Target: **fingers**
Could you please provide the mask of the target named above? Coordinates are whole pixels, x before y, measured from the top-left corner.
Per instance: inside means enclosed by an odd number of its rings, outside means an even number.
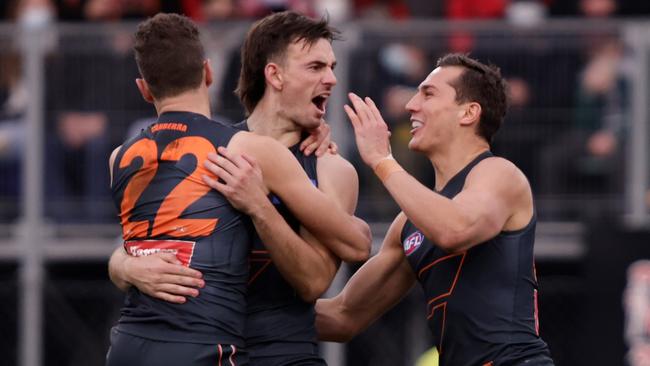
[[[333,155],[337,154],[338,152],[338,146],[335,142],[331,141],[329,147],[328,152]]]
[[[350,100],[353,105],[356,112],[362,123],[363,124],[372,124],[374,121],[374,117],[370,109],[366,104],[360,97],[353,93],[349,93],[348,96]]]
[[[177,265],[182,266],[182,262],[178,259],[176,255],[172,253],[168,253],[162,252],[164,253],[157,253],[156,255],[168,263]]]
[[[183,296],[179,296],[168,293],[162,292],[154,292],[149,294],[147,294],[153,297],[158,298],[167,302],[179,304],[182,304],[186,302],[186,298]]]
[[[206,175],[202,175],[202,178],[205,183],[212,188],[216,190],[222,194],[226,196],[230,191],[229,186],[218,181],[218,180]]]
[[[254,157],[251,156],[243,153],[241,156],[241,157],[249,166],[255,170],[260,170],[259,165]]]
[[[303,152],[305,156],[309,156],[313,152],[315,152],[317,156],[321,156],[327,149],[329,142],[331,134],[331,129],[329,125],[323,120],[322,121],[318,128],[314,129],[310,131],[310,135],[301,143],[300,148]]]
[[[196,297],[199,295],[199,291],[196,289],[174,284],[160,284],[155,290],[150,293],[150,295],[161,299],[169,302],[181,304],[187,301],[186,297]]]
[[[355,131],[361,128],[362,124],[358,116],[354,110],[349,106],[348,105],[344,105],[344,109]]]
[[[366,96],[365,101],[367,106],[368,106],[371,113],[373,115],[376,122],[383,122],[383,118],[381,114],[376,105],[372,99]]]
[[[196,279],[201,279],[203,274],[199,271],[185,266],[178,259],[175,254],[171,253],[159,253],[158,256],[159,256],[168,263],[172,264],[168,270],[169,273],[176,274],[185,277]]]
[[[315,154],[317,157],[321,157],[322,156],[329,150],[329,146],[331,145],[331,141],[329,144],[325,144],[323,143],[319,144],[315,152]],[[306,155],[308,155],[307,153]]]
[[[302,141],[300,145],[300,150],[303,151],[306,156],[308,156],[314,150],[314,146],[312,145],[316,145],[317,139],[314,135],[310,135]]]
[[[216,154],[211,153],[207,155],[207,160],[203,164],[206,169],[215,176],[213,180],[212,176],[209,180],[214,181],[219,178],[223,179],[225,181],[232,179],[232,175],[225,170],[220,167],[216,162],[220,157]],[[211,187],[217,189],[214,185],[210,184],[204,179]]]
[[[205,283],[203,280],[182,275],[168,274],[161,276],[158,282],[159,284],[159,290],[162,290],[161,286],[169,285],[178,286],[173,288],[176,289],[175,293],[178,294],[190,296],[198,296],[199,290],[197,289],[205,287]]]
[[[235,157],[229,154],[222,154],[221,146],[220,148],[219,155],[212,153],[208,154],[208,160],[227,172],[232,175],[236,172],[238,168],[235,162]],[[220,177],[222,175],[217,175]]]
[[[208,158],[204,163],[204,167],[216,177],[211,177],[207,175],[201,175],[204,182],[214,189],[218,190],[221,194],[226,194],[225,188],[236,183],[238,177],[242,175],[244,170],[250,168],[250,164],[238,155],[236,159],[242,168],[238,167],[228,159],[213,154],[212,157],[209,153]],[[220,178],[225,184],[218,181]]]

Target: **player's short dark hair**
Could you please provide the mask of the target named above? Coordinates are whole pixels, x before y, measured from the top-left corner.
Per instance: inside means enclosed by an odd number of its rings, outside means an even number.
[[[475,59],[463,54],[447,54],[439,59],[436,66],[438,67],[453,66],[459,66],[464,68],[463,73],[451,84],[454,88],[456,92],[456,101],[460,103],[469,102],[476,102],[481,105],[482,110],[477,131],[479,135],[486,139],[487,143],[491,143],[494,135],[501,126],[507,110],[506,83],[501,75],[500,70],[497,66],[484,64]]]
[[[181,93],[198,87],[203,79],[204,50],[197,27],[189,18],[181,15],[160,13],[139,24],[135,37],[134,44],[135,58],[141,75],[146,81],[153,96],[158,99],[177,95]]]
[[[330,26],[327,17],[316,20],[292,11],[285,11],[270,15],[256,22],[248,32],[244,43],[241,48],[241,72],[235,92],[244,106],[247,112],[251,113],[262,98],[266,88],[264,69],[271,60],[281,61],[291,43],[305,41],[307,46],[311,46],[320,39],[326,39],[331,42],[340,38],[338,30]]]

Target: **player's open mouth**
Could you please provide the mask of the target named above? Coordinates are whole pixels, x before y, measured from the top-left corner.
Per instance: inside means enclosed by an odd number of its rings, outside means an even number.
[[[412,128],[410,132],[412,134],[413,134],[419,129],[422,127],[423,127],[423,123],[420,121],[412,119],[411,122]]]
[[[322,94],[318,96],[317,96],[312,99],[312,102],[321,113],[325,113],[325,109],[327,104],[327,100],[329,96],[328,94]]]

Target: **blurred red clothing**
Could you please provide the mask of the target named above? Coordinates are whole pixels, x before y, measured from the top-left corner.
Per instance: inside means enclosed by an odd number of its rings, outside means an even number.
[[[410,16],[408,7],[404,1],[400,0],[354,0],[354,7],[356,16],[361,16],[369,9],[375,7],[381,7],[385,8],[392,19],[405,19]]]
[[[448,19],[474,19],[497,18],[501,18],[505,15],[505,10],[509,3],[509,0],[447,0],[447,9],[446,14]]]

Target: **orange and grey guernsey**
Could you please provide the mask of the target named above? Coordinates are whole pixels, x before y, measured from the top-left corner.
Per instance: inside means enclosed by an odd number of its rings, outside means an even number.
[[[254,233],[253,247],[250,256],[250,274],[247,301],[248,305],[248,314],[246,330],[246,346],[252,364],[261,363],[260,358],[265,358],[282,356],[296,363],[310,361],[318,357],[318,346],[315,325],[315,315],[314,304],[304,302],[289,283],[284,278],[272,262],[266,247],[258,235]],[[313,184],[318,187],[317,166],[316,155],[306,156],[299,150],[299,143],[289,148],[300,164]],[[270,198],[275,207],[294,231],[298,232],[301,224],[278,198],[272,194]],[[248,130],[246,120],[234,125],[239,129]]]
[[[407,259],[424,291],[427,304],[427,320],[439,353],[440,366],[511,365],[528,358],[549,354],[547,346],[538,333],[537,300],[537,281],[535,275],[533,250],[536,219],[534,215],[529,224],[521,230],[500,233],[495,237],[464,252],[452,254],[446,253],[426,238],[410,221],[406,222],[401,234],[401,239]],[[439,194],[451,199],[460,192],[471,169],[482,160],[491,156],[491,152],[484,152],[450,180]]]
[[[208,154],[216,151],[218,146],[227,146],[233,135],[239,131],[198,114],[183,112],[163,113],[156,122],[123,145],[114,162],[112,194],[121,220],[125,250],[132,255],[148,255],[159,252],[173,252],[184,265],[201,271],[206,285],[196,298],[188,297],[185,304],[174,304],[145,295],[134,287],[130,288],[117,327],[120,332],[159,341],[233,345],[243,347],[246,310],[245,298],[248,275],[248,258],[251,242],[251,225],[248,217],[235,210],[222,195],[205,184],[200,177],[204,174],[211,174],[202,166]]]

